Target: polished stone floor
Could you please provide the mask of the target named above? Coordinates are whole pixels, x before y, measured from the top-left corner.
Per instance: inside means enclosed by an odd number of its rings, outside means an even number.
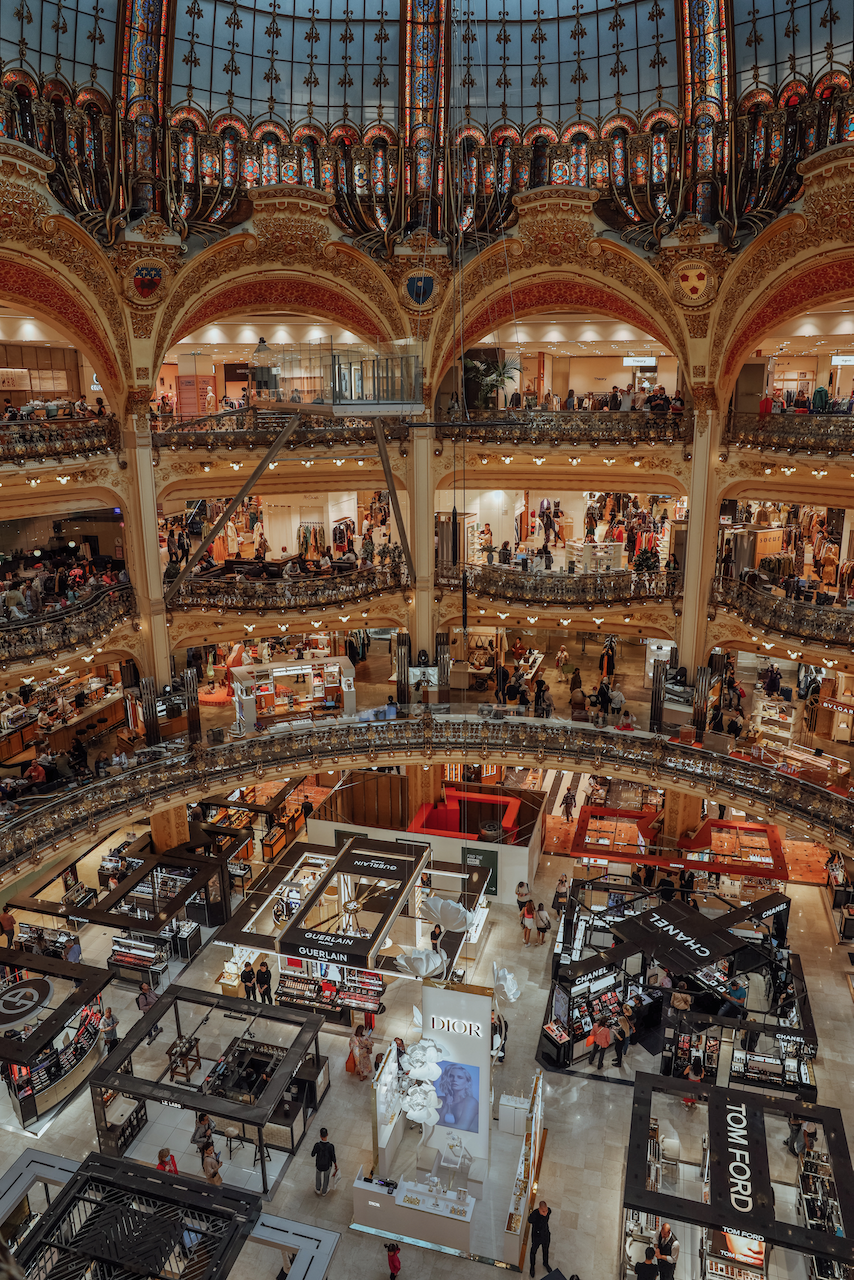
[[[620,1072],[609,1065],[602,1076],[581,1065],[575,1075],[546,1075],[545,1122],[548,1133],[538,1191],[553,1207],[551,1263],[586,1280],[602,1280],[618,1276],[622,1184],[632,1096],[630,1082],[635,1070],[650,1069],[654,1060],[637,1046]],[[340,1231],[342,1236],[333,1274],[380,1278],[386,1269],[381,1239],[349,1230],[352,1203],[347,1186],[361,1164],[371,1164],[371,1086],[345,1073],[346,1039],[337,1031],[322,1035],[322,1051],[331,1057],[331,1089],[303,1147],[289,1165],[269,1204],[273,1212]],[[816,1067],[820,1102],[841,1107],[848,1123],[854,1118],[850,1064],[854,1051],[854,1018],[846,974],[851,968],[846,949],[837,945],[821,890],[805,886],[793,886],[790,942],[802,957],[821,1042]],[[514,907],[493,906],[491,931],[471,981],[490,984],[493,958],[513,969],[522,989],[521,999],[509,1008],[510,1030],[505,1064],[496,1067],[495,1092],[525,1093],[531,1087],[538,1036],[549,983],[549,946],[524,948]],[[0,1166],[6,1167],[27,1145],[82,1158],[96,1144],[89,1091],[82,1092],[37,1138],[3,1125]],[[414,984],[400,979],[387,990],[387,1012],[379,1021],[375,1043],[382,1049],[399,1033],[407,1042],[416,1037],[413,1020]],[[404,1245],[402,1275],[443,1278],[482,1275],[481,1264]],[[315,1198],[311,1142],[320,1122],[328,1126],[344,1177],[340,1188],[323,1200]],[[275,1274],[269,1250],[249,1245],[232,1272],[236,1280],[252,1280]],[[534,889],[536,897],[550,903],[557,876],[568,867],[567,859],[544,857]],[[130,1024],[134,1014],[130,989],[113,984],[110,997]],[[674,1120],[689,1150],[698,1118],[679,1115]],[[688,1280],[699,1272],[695,1259],[677,1271],[677,1280]]]

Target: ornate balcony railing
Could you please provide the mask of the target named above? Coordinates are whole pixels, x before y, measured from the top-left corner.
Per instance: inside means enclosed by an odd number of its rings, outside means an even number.
[[[736,412],[730,414],[725,426],[723,440],[725,445],[742,449],[755,449],[768,452],[823,454],[832,457],[841,454],[854,454],[854,414],[800,414],[791,412],[777,414],[759,414]]]
[[[3,622],[0,626],[0,665],[71,650],[107,637],[113,628],[136,615],[136,604],[133,589],[130,585],[104,587],[82,602],[66,609],[42,613],[22,621]]]
[[[108,415],[102,419],[36,418],[3,423],[0,429],[0,464],[24,465],[30,462],[43,462],[47,460],[76,460],[116,451],[120,440],[118,424],[114,416]]]
[[[287,770],[288,775],[369,763],[415,763],[431,759],[512,760],[589,773],[641,775],[661,785],[695,789],[706,796],[727,796],[737,807],[818,828],[816,838],[849,846],[854,825],[854,803],[832,791],[788,777],[753,760],[727,757],[642,732],[627,734],[612,730],[598,730],[559,720],[496,720],[462,714],[433,715],[424,707],[411,708],[411,716],[389,721],[344,718],[207,748],[199,744],[169,758],[64,794],[61,803],[51,800],[5,826],[0,833],[0,864],[45,854],[66,838],[89,837],[103,823],[119,823],[135,812],[144,814],[161,805],[185,803],[188,796],[227,789],[248,774],[263,778],[266,769]]]
[[[525,571],[508,566],[467,564],[468,592],[478,596],[530,605],[586,606],[597,607],[643,599],[675,599],[682,595],[682,573],[662,571],[648,574],[634,574],[629,568],[606,574],[573,574]],[[435,583],[445,589],[460,590],[462,566],[439,565]]]
[[[210,453],[221,449],[269,447],[285,427],[291,415],[286,412],[274,413],[253,407],[190,418],[152,417],[151,426],[154,446],[160,450],[207,449]],[[372,419],[352,417],[333,419],[319,416],[303,415],[285,447],[289,450],[325,447],[329,449],[347,447],[376,445]],[[392,418],[383,418],[385,440],[399,442],[409,440],[409,424]]]
[[[371,572],[355,570],[352,574],[339,574],[330,578],[319,576],[239,581],[232,577],[206,578],[190,578],[182,584],[172,604],[172,608],[195,609],[223,612],[236,610],[257,612],[261,615],[268,611],[352,604],[400,590],[409,583],[405,564],[397,567],[377,567]]]
[[[714,603],[731,608],[747,625],[799,638],[854,649],[854,611],[838,607],[819,606],[813,603],[775,596],[755,589],[736,579],[719,579],[713,584],[712,595]]]
[[[566,447],[631,447],[666,446],[690,441],[693,430],[693,416],[690,412],[660,415],[634,410],[624,412],[612,411],[498,411],[478,411],[470,419],[448,420],[435,422],[435,437],[440,440],[459,440],[473,445],[482,444],[523,445]]]

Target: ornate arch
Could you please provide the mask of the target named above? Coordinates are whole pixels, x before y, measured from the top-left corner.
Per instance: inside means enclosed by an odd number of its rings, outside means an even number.
[[[781,323],[797,317],[820,303],[830,303],[851,298],[854,293],[854,248],[823,255],[821,260],[787,268],[785,276],[770,283],[739,323],[723,350],[718,380],[724,399],[728,396],[744,358],[759,346],[767,333]]]
[[[64,282],[56,267],[43,267],[19,253],[0,253],[0,297],[26,307],[67,335],[70,341],[90,358],[99,380],[112,403],[118,407],[121,398],[122,380],[118,359],[106,332],[79,300],[79,295]]]

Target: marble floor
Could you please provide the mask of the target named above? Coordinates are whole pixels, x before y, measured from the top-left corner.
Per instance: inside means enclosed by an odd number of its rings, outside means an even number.
[[[551,1264],[588,1280],[618,1277],[622,1186],[632,1098],[631,1079],[637,1069],[651,1069],[655,1060],[638,1047],[620,1072],[608,1065],[601,1075],[580,1063],[572,1074],[545,1075],[545,1123],[548,1133],[538,1190],[553,1208]],[[289,1163],[272,1194],[271,1211],[342,1232],[335,1268],[338,1274],[381,1277],[386,1257],[380,1239],[350,1230],[352,1202],[347,1185],[361,1164],[371,1165],[371,1088],[343,1070],[348,1048],[344,1034],[334,1030],[321,1034],[321,1051],[330,1057],[331,1088],[298,1153]],[[846,948],[838,947],[821,891],[810,886],[791,886],[790,944],[801,955],[821,1041],[815,1066],[820,1102],[841,1107],[847,1123],[854,1119],[854,1087],[850,1066],[854,1051],[854,1020],[846,973],[852,969]],[[514,970],[523,995],[510,1009],[506,1061],[495,1069],[495,1094],[529,1092],[535,1068],[534,1060],[550,976],[550,946],[524,948],[514,907],[494,905],[492,933],[471,980],[476,984],[490,983],[493,958]],[[27,1146],[83,1157],[96,1143],[89,1092],[85,1088],[38,1135],[22,1133],[7,1121],[2,1124],[0,1167],[6,1167]],[[374,1043],[379,1050],[398,1034],[408,1043],[417,1037],[412,1011],[418,995],[415,984],[401,978],[390,985]],[[404,1244],[402,1274],[439,1280],[482,1275],[481,1264]],[[315,1198],[311,1146],[320,1123],[328,1127],[344,1177],[339,1188],[322,1200]],[[235,1280],[253,1280],[270,1275],[271,1256],[266,1249],[248,1245],[231,1273]],[[685,1161],[695,1160],[702,1125],[698,1115],[688,1116],[678,1108],[670,1119],[683,1141]],[[550,903],[558,875],[568,867],[566,858],[545,855],[534,887],[535,897]],[[135,1017],[130,990],[114,983],[108,996],[121,1011],[123,1030]],[[772,1177],[784,1184],[792,1177],[788,1155],[771,1140]],[[236,1152],[234,1177],[251,1186],[251,1158]],[[693,1260],[676,1274],[682,1280],[699,1273]],[[164,1136],[153,1132],[142,1140],[140,1156],[150,1155],[151,1139]],[[165,1138],[177,1146],[178,1133]]]

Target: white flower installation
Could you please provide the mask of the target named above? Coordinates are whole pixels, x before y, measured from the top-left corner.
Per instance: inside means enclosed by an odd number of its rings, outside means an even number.
[[[407,1053],[401,1056],[400,1063],[403,1070],[409,1073],[413,1078],[426,1081],[433,1081],[441,1077],[441,1069],[438,1065],[440,1059],[446,1056],[445,1049],[430,1038],[423,1038],[408,1048]]]
[[[460,903],[432,895],[424,900],[421,908],[422,916],[438,924],[445,931],[460,933],[466,932],[474,925],[475,914],[466,910]]]
[[[514,974],[503,967],[499,968],[497,964],[493,961],[493,989],[497,998],[511,1004],[520,998],[521,990]]]
[[[409,955],[395,956],[395,964],[403,972],[417,978],[430,978],[443,975],[445,970],[447,959],[443,952],[435,952],[430,949],[415,949]]]

